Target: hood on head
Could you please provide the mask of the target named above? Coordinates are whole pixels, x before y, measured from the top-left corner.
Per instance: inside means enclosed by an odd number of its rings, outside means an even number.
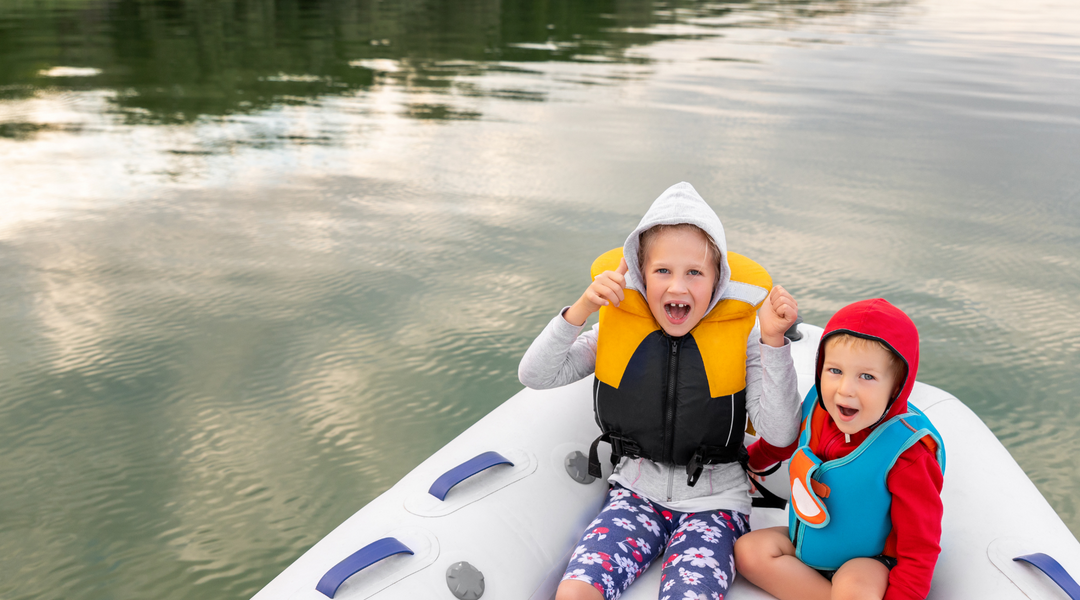
[[[644,277],[637,258],[641,234],[654,226],[664,224],[669,225],[685,223],[697,226],[712,238],[720,252],[720,275],[715,286],[710,304],[705,314],[712,310],[721,299],[722,293],[729,281],[731,272],[728,263],[726,240],[723,227],[718,216],[689,183],[681,182],[668,188],[655,200],[632,233],[627,238],[623,247],[628,269],[626,276],[626,287],[637,291],[645,295]]]
[[[917,373],[919,360],[919,340],[917,328],[911,319],[902,311],[884,299],[879,298],[856,302],[841,309],[828,322],[819,344],[815,372],[815,383],[818,389],[818,403],[824,408],[820,390],[821,373],[824,357],[825,342],[832,334],[847,333],[855,336],[882,342],[902,359],[907,367],[903,384],[878,423],[884,422],[893,416],[907,412],[908,398],[913,388]]]

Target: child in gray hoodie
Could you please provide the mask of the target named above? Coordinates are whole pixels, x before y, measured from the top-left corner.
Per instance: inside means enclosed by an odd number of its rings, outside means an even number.
[[[660,594],[673,599],[722,597],[734,577],[733,544],[747,529],[751,501],[744,467],[746,454],[742,438],[748,416],[761,436],[778,447],[790,444],[797,436],[800,406],[795,372],[784,333],[796,319],[797,303],[780,285],[773,288],[768,274],[753,261],[728,251],[721,221],[688,182],[671,186],[656,200],[621,248],[604,254],[593,264],[593,281],[578,300],[555,316],[528,349],[519,365],[519,380],[532,389],[546,389],[565,385],[595,373],[594,402],[602,433],[591,449],[591,471],[599,475],[596,447],[600,441],[611,443],[615,464],[608,501],[575,549],[557,593],[557,600],[617,598],[653,561],[666,552]],[[599,324],[581,334],[586,318],[599,310]]]

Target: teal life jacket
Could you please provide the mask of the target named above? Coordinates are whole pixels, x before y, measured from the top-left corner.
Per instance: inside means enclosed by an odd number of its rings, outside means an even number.
[[[798,448],[792,458],[789,470],[792,492],[789,514],[789,535],[799,560],[817,570],[835,570],[852,558],[877,556],[883,553],[892,526],[890,511],[892,497],[887,487],[887,478],[898,457],[906,450],[927,436],[938,464],[944,474],[945,452],[941,437],[931,421],[918,409],[909,403],[908,411],[878,425],[864,441],[847,455],[824,463],[812,452],[811,443],[815,426],[820,427],[828,417],[827,411],[819,405],[816,388],[812,388],[804,400],[802,427]]]

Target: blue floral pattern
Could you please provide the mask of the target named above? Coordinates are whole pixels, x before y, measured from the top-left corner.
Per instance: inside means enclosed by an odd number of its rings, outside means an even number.
[[[592,585],[604,595],[605,600],[616,600],[659,556],[664,555],[659,600],[722,600],[735,574],[733,552],[734,542],[749,530],[747,515],[731,511],[711,511],[699,513],[683,513],[666,509],[616,484],[608,493],[608,502],[594,521],[590,523],[572,554],[563,579],[576,579]]]

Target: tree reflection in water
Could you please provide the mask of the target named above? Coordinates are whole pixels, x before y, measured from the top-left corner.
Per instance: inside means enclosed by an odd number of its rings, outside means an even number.
[[[872,10],[897,2],[687,2],[657,3],[652,0],[558,0],[540,3],[529,0],[354,0],[56,0],[0,6],[0,101],[32,97],[42,92],[109,91],[111,104],[126,123],[185,123],[206,116],[222,116],[263,110],[275,104],[305,103],[385,84],[437,94],[488,95],[527,101],[544,100],[544,93],[525,90],[482,90],[467,80],[490,70],[527,69],[527,63],[558,61],[644,63],[648,60],[633,54],[634,47],[691,35],[700,38],[702,27],[711,28],[719,38],[726,27],[777,26],[820,15]],[[405,115],[423,119],[477,119],[479,113],[434,102],[424,102],[408,106]],[[0,114],[0,137],[24,138],[51,127]],[[678,24],[693,22],[695,32],[680,34]]]

